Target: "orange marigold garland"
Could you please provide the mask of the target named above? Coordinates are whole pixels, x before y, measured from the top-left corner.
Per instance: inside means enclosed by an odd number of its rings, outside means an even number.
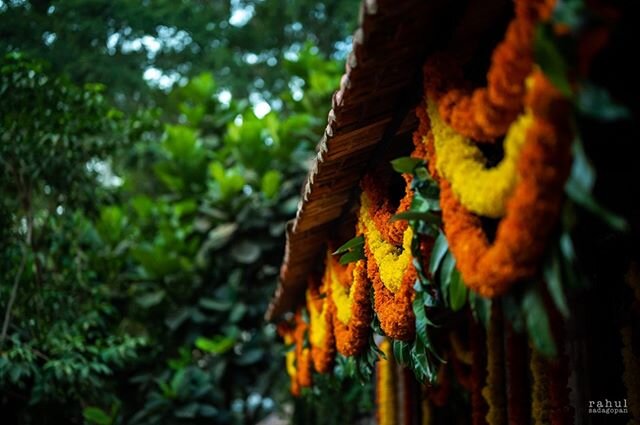
[[[311,355],[315,370],[320,373],[326,373],[332,370],[335,353],[335,340],[333,329],[332,310],[328,301],[328,290],[329,282],[324,278],[320,284],[315,278],[310,276],[306,295],[307,303],[307,308],[309,312],[309,341],[311,348]]]
[[[411,245],[413,234],[406,221],[388,222],[395,213],[405,211],[410,206],[412,195],[409,176],[405,176],[406,188],[405,195],[397,211],[393,211],[386,196],[386,188],[383,180],[372,173],[363,177],[359,226],[365,238],[365,253],[367,261],[367,274],[372,283],[374,291],[374,308],[380,321],[380,325],[385,334],[394,339],[411,340],[415,332],[415,318],[412,308],[412,304],[414,292],[413,288],[417,275],[415,268],[412,262]]]
[[[297,310],[292,323],[283,322],[279,324],[277,329],[279,334],[283,338],[286,345],[294,345],[286,354],[286,366],[287,372],[290,378],[290,388],[291,392],[295,397],[299,396],[303,387],[310,387],[312,384],[312,365],[311,354],[309,348],[305,346],[305,340],[308,330],[308,326],[302,317],[301,310]]]
[[[328,281],[331,315],[337,350],[341,354],[345,356],[353,356],[361,353],[369,341],[370,325],[372,318],[372,310],[369,295],[370,283],[367,277],[366,263],[363,259],[343,267],[332,254],[328,253],[324,279]]]
[[[563,186],[570,166],[570,133],[567,127],[567,105],[560,94],[540,72],[534,72],[526,103],[533,113],[534,121],[528,131],[518,164],[519,181],[507,205],[505,217],[500,221],[494,241],[490,242],[482,227],[481,219],[468,211],[455,197],[448,182],[441,177],[441,204],[445,233],[465,283],[482,296],[492,297],[504,294],[515,281],[534,275],[550,234],[558,216],[563,194]],[[426,136],[425,141],[428,145],[433,140]]]
[[[542,0],[515,0],[515,17],[506,30],[505,38],[493,51],[490,67],[487,74],[487,87],[478,88],[471,92],[461,87],[462,76],[459,65],[450,59],[436,56],[425,64],[425,82],[431,85],[434,99],[438,104],[440,114],[446,122],[460,134],[478,141],[492,141],[503,135],[522,109],[526,77],[531,73],[533,66],[533,40],[534,30],[537,23],[548,18],[556,1]]]

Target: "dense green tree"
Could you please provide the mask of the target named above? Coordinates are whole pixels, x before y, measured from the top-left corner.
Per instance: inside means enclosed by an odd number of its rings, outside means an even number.
[[[310,41],[323,55],[343,54],[348,46],[344,43],[352,32],[358,8],[356,0],[334,0],[322,2],[311,0],[280,1],[276,0],[180,1],[157,0],[136,2],[120,0],[69,0],[61,1],[39,0],[0,0],[0,52],[19,50],[49,61],[57,71],[67,73],[77,82],[98,81],[107,85],[110,93],[121,105],[132,109],[137,103],[150,101],[152,94],[142,79],[145,74],[156,85],[166,86],[176,81],[183,81],[202,72],[211,72],[221,88],[229,89],[236,98],[247,98],[252,92],[268,99],[281,93],[290,82],[289,76],[281,70],[284,59],[295,57],[305,43]]]

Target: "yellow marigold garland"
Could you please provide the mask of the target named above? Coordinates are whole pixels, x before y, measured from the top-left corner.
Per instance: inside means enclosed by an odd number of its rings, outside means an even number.
[[[333,331],[332,309],[330,308],[327,296],[329,282],[323,279],[320,285],[314,278],[310,278],[306,295],[307,303],[307,308],[309,312],[309,341],[311,348],[311,355],[315,370],[320,373],[326,373],[331,371],[335,354],[335,339]]]
[[[365,260],[360,260],[347,266],[342,266],[329,251],[327,259],[327,264],[324,278],[329,281],[330,307],[332,311],[332,318],[337,350],[341,355],[352,356],[359,354],[366,347],[369,340],[370,328],[372,317],[372,310],[369,295],[370,283],[367,277],[366,264]]]
[[[392,359],[392,348],[389,339],[384,339],[380,346],[381,351],[385,354],[386,359],[381,358],[377,363],[376,372],[376,416],[378,425],[396,425],[396,413],[398,409],[398,400],[396,399],[395,376],[395,363]]]
[[[530,109],[533,116],[533,122],[528,129],[525,142],[518,161],[518,183],[507,203],[505,216],[499,223],[494,242],[490,241],[482,226],[482,221],[459,202],[446,178],[439,176],[442,213],[445,233],[464,281],[470,288],[485,297],[493,297],[504,294],[515,281],[534,275],[538,269],[539,261],[558,216],[563,196],[563,187],[569,169],[571,133],[568,128],[568,105],[562,96],[539,71],[532,76],[531,90],[527,95],[526,104]],[[428,144],[435,143],[429,132],[423,139]],[[433,160],[434,152],[427,147],[428,159]],[[430,94],[429,82],[425,81],[428,97]]]
[[[533,57],[533,41],[535,26],[549,17],[556,0],[515,0],[515,16],[507,29],[503,40],[497,45],[492,54],[490,67],[487,73],[487,86],[478,88],[472,91],[463,82],[461,65],[451,58],[440,55],[432,57],[425,65],[426,79],[434,88],[434,99],[438,104],[439,112],[445,121],[458,132],[479,141],[493,141],[504,134],[523,107],[523,95],[525,91],[525,79],[531,72],[534,64]]]
[[[517,164],[520,156],[520,152],[526,138],[526,134],[533,121],[532,115],[528,113],[522,115],[509,127],[504,144],[504,158],[499,164],[491,168],[486,168],[486,159],[478,146],[469,139],[457,133],[441,119],[434,101],[429,100],[427,108],[435,143],[436,159],[436,167],[439,174],[448,180],[454,193],[462,205],[472,212],[486,217],[497,218],[504,215],[507,201],[516,185],[517,179]]]
[[[411,176],[403,175],[406,184],[405,195],[396,211],[392,211],[387,196],[387,181],[378,173],[370,173],[364,177],[361,183],[362,189],[358,226],[365,238],[365,252],[367,267],[367,274],[372,284],[374,292],[374,309],[380,321],[381,328],[390,339],[411,340],[415,332],[415,318],[412,308],[414,292],[413,288],[417,275],[412,259],[411,249],[412,231],[406,221],[389,222],[394,213],[406,211],[411,202],[413,194],[411,187]]]

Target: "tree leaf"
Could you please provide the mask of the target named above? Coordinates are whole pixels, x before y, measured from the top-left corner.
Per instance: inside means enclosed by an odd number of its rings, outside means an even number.
[[[399,173],[412,174],[417,166],[424,163],[424,160],[419,158],[409,157],[401,157],[391,161],[391,166],[392,164],[393,169]]]
[[[108,415],[105,411],[98,407],[92,407],[88,407],[84,408],[82,412],[85,420],[91,424],[100,425],[109,425],[112,423],[112,419],[110,415]]]
[[[166,294],[164,290],[160,289],[160,290],[149,292],[142,295],[136,297],[136,302],[144,308],[150,308],[162,302]]]

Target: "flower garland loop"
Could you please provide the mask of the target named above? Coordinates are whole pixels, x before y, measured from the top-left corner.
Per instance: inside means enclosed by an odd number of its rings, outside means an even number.
[[[430,83],[434,89],[434,99],[437,103],[439,112],[445,122],[462,135],[480,141],[490,142],[503,135],[522,109],[525,90],[525,79],[531,73],[534,64],[533,53],[533,37],[536,24],[548,18],[553,10],[555,0],[515,0],[515,17],[507,28],[503,41],[494,49],[491,59],[491,64],[487,74],[487,86],[470,91],[461,87],[462,75],[459,65],[453,59],[437,55],[428,60],[424,67],[425,81]]]
[[[560,94],[540,72],[535,72],[531,78],[531,89],[526,98],[526,104],[534,118],[526,134],[526,139],[517,164],[518,182],[506,205],[505,217],[499,223],[494,242],[490,242],[482,227],[480,219],[461,204],[446,178],[440,175],[441,205],[445,232],[459,269],[466,284],[484,297],[494,297],[505,293],[515,281],[534,275],[548,238],[558,217],[563,193],[563,186],[570,166],[570,133],[567,120],[568,106]],[[428,145],[435,142],[433,137],[426,136],[422,138],[427,145],[427,160],[433,161],[433,153]],[[431,99],[432,93],[427,84],[427,97]]]
[[[452,189],[462,205],[472,212],[486,217],[497,218],[504,215],[507,201],[516,186],[517,178],[516,168],[522,147],[525,141],[527,130],[531,126],[533,119],[530,113],[521,115],[509,128],[504,144],[504,158],[496,167],[486,168],[486,160],[482,152],[472,141],[457,133],[443,122],[433,101],[429,101],[427,107],[434,139],[434,145],[436,153],[436,168],[439,174],[448,180],[451,185]]]
[[[358,226],[365,238],[365,253],[367,260],[367,274],[372,283],[374,291],[374,309],[378,316],[382,330],[392,339],[411,340],[415,332],[415,318],[412,308],[412,304],[414,292],[413,287],[417,274],[412,261],[411,244],[413,233],[406,221],[388,222],[394,213],[387,200],[380,202],[385,199],[384,186],[379,177],[369,174],[362,181],[361,203]],[[407,191],[397,211],[406,210],[412,198],[412,192],[410,186],[410,177],[405,177]],[[402,239],[397,235],[402,230]]]
[[[310,276],[306,295],[307,305],[310,320],[309,327],[309,341],[311,348],[311,355],[315,370],[320,373],[326,373],[332,370],[333,362],[335,354],[335,340],[333,329],[332,311],[329,306],[328,297],[327,299],[329,281],[323,280],[320,285],[315,278]]]
[[[337,350],[340,354],[347,356],[353,356],[361,353],[369,341],[370,325],[372,318],[372,311],[369,296],[370,283],[367,277],[366,260],[361,260],[342,267],[329,251],[327,258],[326,269],[324,279],[329,281],[329,294],[331,314]]]

